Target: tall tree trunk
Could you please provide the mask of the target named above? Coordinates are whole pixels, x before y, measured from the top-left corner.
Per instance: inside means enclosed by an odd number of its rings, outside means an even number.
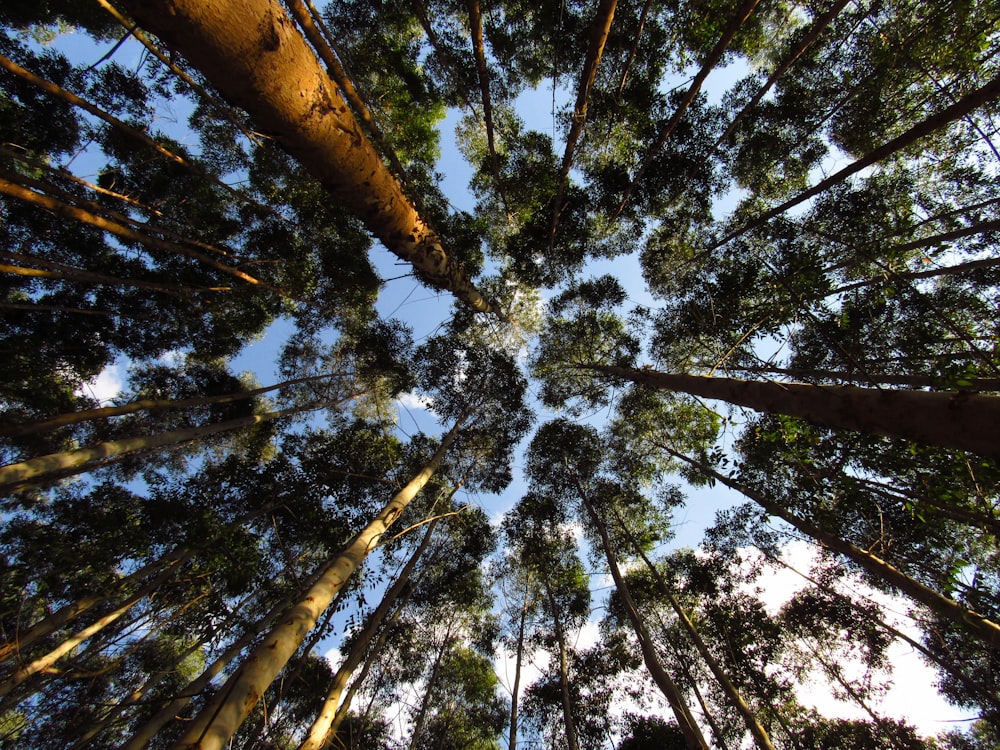
[[[708,746],[681,693],[674,681],[662,666],[654,645],[637,607],[631,595],[630,590],[620,571],[615,553],[610,541],[606,526],[590,502],[582,486],[578,484],[577,491],[588,517],[600,536],[602,548],[624,609],[639,643],[645,665],[652,678],[669,703],[690,750],[708,750]]]
[[[733,118],[726,130],[715,143],[717,147],[728,139],[741,119],[749,112],[753,110],[766,95],[782,75],[788,71],[795,62],[812,44],[829,25],[852,0],[836,0],[826,12],[815,20],[810,29],[788,53],[770,75],[765,83]]]
[[[430,674],[425,684],[420,707],[413,721],[413,727],[408,745],[408,750],[415,750],[417,743],[421,736],[428,717],[429,710],[436,685],[441,663],[448,650],[453,644],[453,636],[452,629],[455,621],[454,616],[449,622],[443,640],[435,655]]]
[[[578,365],[583,369],[622,378],[644,386],[725,401],[762,412],[797,417],[818,425],[882,436],[897,437],[925,444],[970,451],[1000,460],[1000,397],[966,393],[868,389],[851,386],[825,386],[797,383],[758,382],[737,379],[675,374],[602,365]]]
[[[107,601],[110,594],[84,596],[63,606],[54,612],[38,621],[22,633],[15,633],[14,640],[0,645],[0,664],[18,653],[25,652],[37,641],[49,635],[91,609]],[[181,549],[176,550],[155,561],[146,565],[117,581],[116,585],[119,589],[135,581],[148,577],[166,565],[175,566],[181,564],[189,558],[191,553]]]
[[[222,750],[269,686],[343,586],[438,468],[446,452],[456,438],[464,420],[460,419],[446,435],[426,466],[390,500],[378,515],[346,545],[330,567],[270,632],[213,699],[190,724],[187,731],[175,745],[175,749]]]
[[[142,411],[155,411],[234,402],[249,399],[285,387],[337,377],[335,373],[329,373],[288,380],[271,386],[233,393],[184,399],[141,399],[117,406],[103,407],[62,414],[42,420],[0,427],[0,436],[15,437],[48,432],[71,424],[126,415]]]
[[[360,665],[371,643],[408,583],[413,570],[429,544],[438,520],[436,517],[430,523],[419,545],[409,558],[393,584],[385,593],[379,605],[369,618],[365,628],[352,643],[351,650],[335,674],[330,689],[317,717],[310,728],[306,738],[300,746],[300,750],[320,750],[326,746],[333,721],[337,713],[341,696],[354,670]]]
[[[661,129],[654,144],[649,148],[632,179],[627,187],[616,211],[616,217],[620,216],[632,195],[636,186],[648,170],[656,156],[666,143],[695,99],[705,81],[722,57],[734,38],[758,4],[759,0],[744,0],[740,7],[736,10],[715,46],[709,53],[674,113]]]
[[[180,714],[193,698],[205,690],[214,679],[219,674],[277,618],[289,608],[293,601],[293,594],[287,594],[279,599],[269,611],[249,628],[203,671],[201,675],[189,683],[184,690],[170,701],[136,731],[130,740],[121,746],[120,750],[143,750],[160,730],[164,726]],[[310,580],[310,584],[316,580],[332,565],[332,561],[327,561]]]
[[[693,466],[707,476],[741,493],[758,504],[770,515],[780,518],[797,530],[835,552],[842,555],[875,578],[883,581],[964,631],[994,648],[1000,649],[1000,625],[915,580],[893,566],[872,554],[788,511],[779,504],[768,499],[751,488],[735,481],[705,464],[690,458],[681,453],[665,448],[673,456]]]
[[[610,31],[617,5],[617,0],[600,0],[591,31],[588,48],[581,71],[571,125],[566,141],[556,192],[550,224],[549,239],[549,249],[551,250],[555,242],[560,216],[563,210],[563,198],[574,156],[574,151],[586,121],[589,97]]]
[[[471,37],[482,101],[484,121],[490,162],[497,191],[505,211],[509,213],[508,204],[500,171],[498,158],[495,145],[495,133],[489,73],[486,62],[482,26],[481,10],[479,0],[467,0]]]
[[[634,548],[642,558],[661,592],[665,596],[681,624],[710,670],[732,706],[739,712],[756,744],[760,750],[775,750],[765,729],[757,720],[755,715],[721,665],[708,648],[694,624],[669,587],[657,568],[638,544],[634,544]]]
[[[8,678],[0,684],[0,697],[6,696],[31,677],[48,669],[63,657],[119,619],[127,613],[137,604],[156,590],[176,572],[172,565],[141,587],[112,611],[100,617],[94,622],[67,639],[46,654],[19,668]]]
[[[179,0],[148,2],[129,0],[125,4],[135,19],[186,57],[229,100],[247,111],[261,130],[271,135],[332,193],[334,199],[356,214],[390,251],[411,263],[420,278],[440,289],[448,290],[479,312],[494,312],[494,308],[474,287],[459,263],[447,253],[440,239],[421,216],[384,163],[343,100],[340,89],[326,73],[293,22],[275,0]]]
[[[509,723],[508,746],[509,750],[516,750],[517,743],[519,696],[525,635],[526,620],[529,603],[529,594],[526,586],[524,601],[520,611],[518,634],[515,657],[515,674],[513,682]]]
[[[325,403],[314,403],[258,415],[252,415],[222,422],[160,433],[100,443],[87,447],[34,458],[18,463],[0,467],[0,491],[12,490],[29,482],[36,483],[53,474],[64,476],[86,472],[90,462],[144,450],[174,446],[220,433],[267,422],[330,405]]]
[[[712,250],[776,217],[845,180],[849,177],[903,149],[957,120],[964,118],[978,108],[1000,96],[1000,75],[979,88],[971,92],[943,110],[922,120],[902,134],[845,167],[819,183],[773,208],[768,210],[729,233],[708,249]]]
[[[757,374],[775,374],[800,379],[840,381],[876,385],[882,384],[911,386],[921,388],[939,388],[949,386],[943,378],[922,374],[874,373],[865,371],[851,372],[838,370],[795,368],[785,368],[768,365],[759,366],[735,367],[731,369]],[[963,378],[960,387],[963,391],[1000,391],[1000,378]]]
[[[568,750],[580,750],[580,746],[573,715],[571,697],[569,691],[569,682],[566,645],[566,640],[554,595],[547,579],[543,579],[543,585],[549,603],[555,630],[559,654],[560,691]]]

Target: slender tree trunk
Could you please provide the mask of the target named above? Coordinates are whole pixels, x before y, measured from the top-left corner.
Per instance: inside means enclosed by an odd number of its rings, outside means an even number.
[[[292,593],[283,597],[261,618],[245,631],[241,637],[233,643],[203,671],[201,675],[187,685],[184,690],[170,701],[143,725],[137,731],[129,741],[121,746],[120,750],[143,750],[160,730],[164,726],[180,714],[193,697],[204,691],[214,679],[220,673],[277,618],[292,604]],[[317,579],[332,565],[332,561],[327,561],[310,581]]]
[[[990,688],[970,678],[960,666],[935,653],[922,644],[883,620],[877,620],[878,626],[897,639],[907,644],[941,669],[963,684],[965,688],[995,714],[1000,715],[1000,699]],[[800,571],[780,558],[768,556],[768,559],[781,565],[825,592],[848,604],[854,610],[868,617],[869,613],[863,609],[850,597],[805,573]]]
[[[765,729],[757,720],[755,715],[721,665],[711,652],[692,621],[664,580],[659,571],[639,545],[635,543],[634,547],[642,558],[657,584],[657,586],[666,598],[682,625],[732,706],[739,712],[756,744],[760,750],[775,750]]]
[[[578,484],[577,489],[581,501],[590,520],[601,539],[602,548],[624,609],[639,643],[645,665],[654,681],[669,703],[690,750],[708,750],[708,746],[681,693],[674,681],[662,666],[652,640],[631,595],[630,590],[620,571],[615,553],[609,538],[606,526],[588,499],[585,490]]]
[[[730,20],[721,37],[704,61],[701,68],[673,114],[661,129],[654,143],[647,152],[635,174],[627,187],[616,211],[616,217],[620,216],[639,182],[648,170],[656,156],[666,143],[695,99],[708,76],[722,57],[734,38],[758,4],[759,0],[744,0]]]
[[[675,374],[602,365],[578,365],[584,369],[626,379],[643,386],[721,400],[763,412],[797,417],[817,425],[889,437],[896,437],[932,445],[970,451],[993,458],[1000,458],[1000,397],[965,393],[867,389],[851,386],[825,386],[797,383],[758,382],[737,379]]]
[[[741,119],[749,112],[753,110],[757,105],[767,94],[774,85],[791,67],[852,0],[836,0],[826,12],[815,20],[808,33],[803,36],[770,75],[766,82],[743,108],[734,116],[726,130],[715,143],[717,147],[728,139]]]
[[[580,750],[579,742],[572,710],[572,703],[569,691],[569,680],[565,637],[556,601],[550,585],[547,579],[543,578],[543,585],[549,602],[557,640],[558,648],[561,697],[568,750]]]
[[[330,567],[270,632],[213,699],[191,723],[184,735],[175,745],[175,749],[222,750],[260,698],[350,577],[436,471],[448,449],[454,441],[464,420],[460,419],[446,435],[424,469],[393,497],[376,517],[348,543]]]
[[[27,278],[39,278],[70,281],[77,283],[129,287],[154,291],[178,298],[189,298],[195,294],[207,292],[231,292],[231,287],[184,287],[177,285],[170,285],[133,279],[124,279],[51,262],[40,258],[0,252],[0,257],[20,263],[29,263],[35,265],[44,266],[47,270],[7,264],[0,264],[0,272],[15,274]]]
[[[904,133],[840,170],[811,188],[807,189],[776,207],[768,210],[724,236],[709,249],[712,250],[776,217],[845,180],[849,177],[907,147],[953,122],[963,118],[978,108],[1000,96],[1000,75],[983,86],[971,92],[948,107],[916,124]]]
[[[375,120],[367,103],[355,86],[337,56],[306,6],[303,0],[284,0],[286,6],[323,62],[327,65],[328,71],[366,130],[387,160],[396,174],[405,185],[409,181],[405,169]]]
[[[466,4],[468,10],[470,26],[470,34],[472,43],[481,95],[489,156],[497,191],[505,211],[509,212],[508,205],[499,166],[499,162],[495,145],[495,135],[489,73],[486,63],[482,25],[481,10],[479,0],[467,0]]]
[[[14,640],[0,645],[0,663],[9,659],[18,653],[25,652],[37,641],[56,631],[86,612],[108,600],[109,594],[84,596],[64,606],[40,620],[23,633],[15,633]],[[148,577],[166,565],[175,566],[181,564],[189,558],[191,553],[180,549],[174,551],[160,559],[144,566],[116,582],[119,589],[135,581]]]
[[[844,556],[875,578],[883,581],[917,602],[925,606],[970,635],[995,648],[1000,648],[1000,626],[981,614],[965,607],[915,580],[883,560],[789,512],[779,504],[771,501],[751,488],[741,484],[708,466],[671,449],[664,448],[673,456],[693,466],[706,475],[743,494],[758,504],[770,515],[780,518],[803,534],[815,540],[829,549]]]
[[[449,291],[479,312],[492,312],[495,308],[472,286],[461,265],[448,255],[439,237],[417,212],[343,101],[340,89],[325,72],[290,18],[274,0],[178,0],[150,2],[129,1],[124,4],[139,22],[173,47],[201,71],[226,98],[247,111],[261,130],[270,134],[334,195],[334,199],[356,214],[392,253],[412,263],[421,280]]]
[[[712,732],[713,740],[713,750],[729,750],[723,732],[698,686],[698,681],[692,671],[690,664],[678,647],[676,643],[670,643],[669,647],[680,666],[684,676],[690,686],[699,707]]]
[[[825,380],[860,383],[868,385],[877,385],[881,384],[911,386],[921,388],[936,388],[947,387],[949,384],[939,377],[920,374],[897,374],[873,373],[865,371],[855,372],[821,369],[787,368],[765,365],[759,366],[731,368],[755,374],[771,374],[782,375],[798,379]],[[963,380],[960,387],[964,391],[1000,391],[1000,378],[969,378]]]
[[[417,743],[423,732],[438,676],[441,663],[448,650],[453,644],[452,629],[454,622],[454,617],[449,622],[442,643],[436,653],[429,677],[425,685],[420,707],[413,723],[413,728],[408,745],[409,750],[413,750],[417,747]]]
[[[513,683],[509,723],[508,750],[516,750],[517,746],[519,696],[524,645],[526,621],[529,602],[528,590],[526,586],[524,601],[520,614],[519,620],[518,637],[515,656],[515,674]]]
[[[178,243],[159,238],[150,233],[156,231],[155,227],[143,227],[141,231],[88,210],[27,188],[9,179],[10,174],[0,170],[0,193],[40,208],[66,219],[95,227],[125,240],[137,242],[151,249],[196,260],[220,272],[284,297],[309,304],[307,300],[301,300],[232,266],[225,264],[202,252]]]
[[[396,602],[406,587],[414,568],[429,544],[438,520],[434,518],[430,523],[419,545],[409,558],[393,584],[385,593],[379,605],[369,618],[365,628],[357,638],[353,640],[351,650],[334,676],[331,687],[316,719],[310,728],[305,740],[300,744],[300,750],[320,750],[326,746],[333,721],[336,715],[341,696],[351,676],[363,660],[369,646],[379,631]]]
[[[549,244],[550,252],[554,244],[560,218],[563,208],[563,198],[574,156],[574,151],[586,121],[589,97],[610,31],[617,5],[617,0],[600,0],[591,31],[588,49],[582,67],[570,130],[567,136],[550,223]]]
[[[118,607],[67,639],[46,654],[19,668],[8,678],[0,684],[0,697],[7,696],[29,678],[50,668],[63,657],[119,619],[127,613],[138,603],[154,592],[176,572],[172,566],[162,572],[131,595]]]
[[[63,414],[37,421],[0,427],[0,436],[15,437],[48,432],[71,424],[126,415],[142,411],[155,411],[193,407],[247,400],[284,387],[333,378],[338,374],[330,373],[293,379],[265,387],[233,393],[184,399],[141,399],[117,406],[103,407]]]
[[[641,38],[645,25],[648,14],[652,4],[652,0],[645,0],[639,16],[637,28],[629,54],[624,66],[615,98],[616,104],[619,105],[625,89],[627,80],[631,67],[636,59]]]
[[[29,482],[36,483],[57,472],[61,476],[88,472],[87,463],[138,451],[172,446],[220,433],[267,422],[330,405],[313,403],[258,415],[254,415],[207,425],[100,443],[84,448],[47,455],[0,467],[0,491],[10,491]]]

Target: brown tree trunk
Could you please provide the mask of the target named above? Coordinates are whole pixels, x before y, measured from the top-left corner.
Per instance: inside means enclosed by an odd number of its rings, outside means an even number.
[[[569,691],[569,682],[565,635],[554,595],[547,580],[543,580],[543,584],[550,606],[556,637],[559,655],[560,692],[568,750],[580,750],[579,742],[574,719]]]
[[[141,399],[118,406],[103,407],[62,414],[42,420],[0,427],[0,436],[16,437],[47,432],[65,426],[82,422],[126,415],[142,411],[154,411],[194,407],[212,404],[230,403],[242,400],[247,400],[284,387],[336,377],[336,373],[301,377],[270,386],[234,393],[185,399]]]
[[[708,746],[683,697],[676,684],[662,666],[651,638],[619,568],[616,555],[610,541],[606,526],[593,507],[582,487],[578,485],[577,490],[582,503],[590,520],[600,537],[603,551],[624,609],[639,643],[645,665],[654,681],[669,703],[690,750],[708,750]]]
[[[765,729],[758,721],[750,708],[719,662],[714,657],[692,621],[664,580],[659,571],[637,543],[634,548],[642,558],[661,592],[667,599],[679,620],[701,656],[707,665],[732,706],[740,713],[759,750],[775,750]]]
[[[429,544],[438,520],[434,518],[430,523],[419,545],[409,558],[393,584],[385,593],[379,605],[371,615],[364,629],[358,637],[352,641],[352,648],[334,676],[331,687],[317,717],[310,728],[305,740],[300,744],[300,750],[321,750],[326,746],[339,705],[341,696],[351,676],[363,660],[368,648],[407,585],[414,568]]]
[[[763,99],[781,76],[789,70],[794,63],[812,44],[829,25],[852,0],[836,0],[826,13],[817,18],[807,34],[803,36],[770,75],[766,82],[743,108],[734,116],[726,130],[716,143],[718,147],[729,138],[739,121]]]
[[[270,632],[213,699],[190,724],[186,732],[175,745],[175,749],[222,750],[268,687],[291,657],[346,582],[435,472],[458,434],[463,420],[459,420],[447,434],[423,470],[393,497],[376,517],[346,545],[330,567]]]
[[[725,401],[762,412],[797,417],[817,425],[882,436],[902,438],[920,443],[975,452],[995,459],[1000,458],[1000,397],[979,394],[901,390],[868,389],[851,386],[826,386],[796,383],[765,382],[676,374],[603,365],[578,365],[583,369],[625,379],[644,386]]]
[[[977,638],[993,648],[1000,648],[1000,626],[981,614],[967,608],[913,579],[887,562],[839,537],[789,512],[783,507],[750,488],[737,482],[708,466],[671,449],[665,448],[671,455],[690,464],[706,475],[743,494],[758,504],[770,515],[780,518],[797,530],[835,552],[842,555],[875,578],[883,581],[917,602],[925,606],[970,635]]]
[[[59,477],[87,472],[89,463],[110,457],[117,457],[133,452],[172,446],[224,432],[267,422],[329,405],[314,403],[259,415],[254,415],[202,426],[100,443],[88,447],[51,454],[0,467],[0,491],[11,491],[31,483],[37,483],[56,473]]]
[[[709,53],[673,115],[661,129],[655,142],[648,150],[635,174],[627,187],[616,211],[616,217],[621,215],[637,184],[649,169],[654,158],[671,136],[697,95],[708,76],[722,57],[736,35],[758,4],[759,0],[745,0],[735,12],[716,45]]]
[[[448,290],[479,312],[494,312],[494,308],[472,285],[460,264],[446,252],[439,237],[415,209],[351,113],[337,85],[327,75],[295,25],[274,0],[178,0],[150,2],[129,1],[124,4],[139,22],[173,47],[201,71],[226,98],[247,111],[261,130],[271,135],[332,193],[334,199],[356,214],[390,251],[412,264],[419,277],[435,287]]]
[[[589,97],[610,31],[617,5],[617,0],[600,0],[591,31],[588,49],[582,67],[570,130],[567,137],[552,213],[549,236],[549,249],[553,247],[563,206],[563,198],[574,156],[574,151],[586,121]]]
[[[963,118],[978,108],[1000,96],[1000,75],[980,88],[971,92],[940,112],[926,118],[895,138],[810,188],[779,205],[767,211],[729,233],[713,245],[710,251],[778,216],[866,168],[911,145],[920,139],[931,134],[950,123]]]

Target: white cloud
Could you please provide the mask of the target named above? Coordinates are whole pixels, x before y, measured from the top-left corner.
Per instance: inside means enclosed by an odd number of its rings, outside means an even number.
[[[76,391],[76,395],[88,396],[96,399],[102,404],[106,404],[121,393],[124,381],[123,376],[123,368],[119,363],[114,363],[106,368],[93,379],[85,383]]]

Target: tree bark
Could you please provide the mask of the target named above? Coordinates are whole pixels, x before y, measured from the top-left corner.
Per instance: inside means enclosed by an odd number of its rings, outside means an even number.
[[[751,488],[737,482],[708,466],[671,449],[664,448],[673,456],[693,466],[706,475],[743,494],[761,506],[768,514],[783,520],[801,533],[815,540],[822,545],[848,559],[875,578],[883,581],[920,604],[925,606],[967,633],[994,648],[1000,649],[1000,626],[981,614],[965,607],[915,580],[885,561],[839,537],[791,513],[777,503],[771,501]]]
[[[163,726],[178,716],[194,697],[206,689],[215,677],[224,669],[266,628],[292,604],[292,594],[281,598],[266,614],[245,631],[241,637],[233,643],[178,695],[161,708],[158,712],[139,728],[129,741],[121,746],[119,750],[143,750]],[[326,571],[333,561],[329,561],[322,566],[313,580]]]
[[[808,32],[780,63],[770,75],[765,83],[742,109],[734,116],[726,130],[716,143],[717,148],[729,138],[739,121],[763,99],[778,80],[812,44],[829,25],[852,0],[836,0],[826,13],[817,18]]]
[[[142,411],[154,411],[183,408],[247,400],[284,387],[336,377],[335,373],[330,373],[299,378],[260,388],[233,393],[184,399],[141,399],[117,406],[103,407],[62,414],[42,420],[0,427],[0,436],[15,437],[48,432],[71,424],[126,415]]]
[[[0,467],[0,492],[15,490],[28,482],[36,483],[53,474],[64,476],[87,472],[87,463],[111,457],[117,457],[133,452],[176,445],[227,431],[264,423],[288,416],[323,407],[327,405],[314,403],[263,414],[250,416],[202,426],[100,443],[84,448],[47,455]]]
[[[729,233],[708,249],[713,250],[793,208],[866,168],[911,145],[921,138],[929,135],[949,124],[966,116],[979,107],[1000,96],[1000,75],[983,86],[971,92],[943,110],[926,118],[895,138],[810,188],[758,216]]]
[[[582,487],[578,485],[577,490],[582,503],[590,520],[600,537],[603,551],[624,609],[639,643],[645,665],[654,681],[669,703],[690,750],[708,750],[708,746],[683,697],[674,681],[662,666],[651,638],[619,568],[616,555],[610,541],[606,526],[593,507]]]
[[[580,746],[573,716],[572,704],[569,692],[569,682],[565,638],[555,598],[548,581],[543,578],[543,585],[550,605],[559,652],[560,691],[568,750],[580,750]]]
[[[100,595],[84,596],[64,606],[40,620],[23,633],[16,633],[13,641],[0,645],[0,664],[20,652],[25,652],[34,643],[68,624],[84,613],[108,600],[109,595]],[[191,553],[180,549],[176,550],[128,575],[116,583],[120,587],[126,585],[136,580],[140,580],[158,571],[165,565],[177,566],[187,560]]]
[[[50,668],[61,658],[129,612],[136,604],[155,591],[176,571],[171,567],[161,572],[152,580],[147,583],[130,596],[118,607],[67,639],[43,656],[18,669],[0,685],[0,697],[7,696],[27,679]]]
[[[415,209],[351,113],[339,89],[323,69],[294,24],[275,0],[178,0],[151,2],[128,0],[125,4],[137,21],[176,49],[201,71],[226,98],[247,111],[261,130],[272,136],[330,191],[334,198],[358,216],[391,252],[411,263],[419,276],[429,284],[451,292],[478,312],[495,312],[494,308],[472,285],[460,264],[446,252],[439,237]]]
[[[762,382],[666,373],[604,365],[584,365],[577,367],[625,379],[644,386],[725,401],[762,412],[798,417],[817,425],[889,437],[896,437],[931,445],[969,451],[1000,460],[1000,397],[966,393],[868,389],[851,386],[826,386],[797,383]]]
[[[369,618],[364,630],[353,642],[349,653],[334,676],[331,687],[317,717],[310,728],[305,740],[300,744],[300,750],[322,750],[327,744],[333,722],[337,713],[341,696],[352,674],[362,661],[369,646],[384,623],[387,616],[406,587],[414,568],[429,544],[438,520],[436,517],[430,523],[419,545],[409,558],[393,584],[385,593],[379,605]]]
[[[655,580],[659,589],[667,599],[679,620],[731,704],[741,715],[758,748],[762,750],[775,750],[765,729],[757,720],[754,714],[719,662],[714,657],[692,621],[664,580],[659,571],[637,543],[634,547],[645,563]]]
[[[512,693],[509,725],[508,746],[509,750],[517,750],[517,740],[519,697],[527,613],[529,604],[528,592],[526,587],[524,602],[520,612],[518,635],[515,658],[515,675],[511,693]]]
[[[581,72],[570,130],[567,136],[550,224],[549,241],[550,252],[554,245],[560,217],[563,209],[562,203],[573,160],[575,147],[586,121],[589,97],[610,31],[617,5],[617,0],[600,0],[592,27],[588,48]]]
[[[621,215],[637,184],[649,169],[653,160],[673,133],[700,90],[708,76],[722,57],[736,35],[758,4],[759,0],[745,0],[737,9],[716,45],[709,53],[674,113],[661,129],[656,140],[647,152],[635,174],[629,183],[616,211],[616,217]]]
[[[270,632],[213,699],[191,723],[183,736],[174,744],[174,749],[222,750],[269,686],[346,582],[435,472],[457,436],[463,420],[460,419],[446,435],[424,469],[393,497],[373,520],[348,543],[329,568]]]

